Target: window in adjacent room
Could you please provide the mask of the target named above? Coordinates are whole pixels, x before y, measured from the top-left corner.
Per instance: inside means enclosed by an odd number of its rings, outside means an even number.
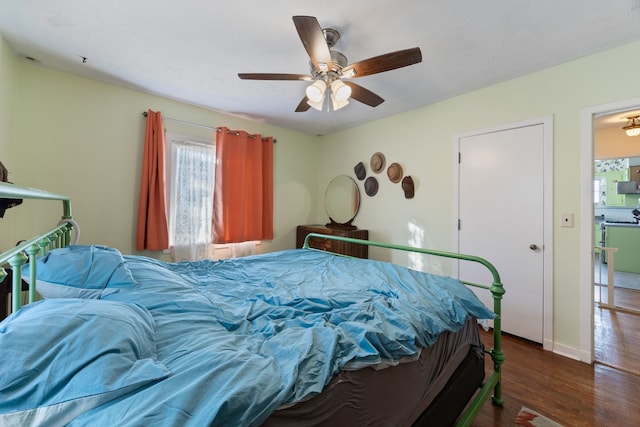
[[[594,181],[593,190],[594,188],[594,204],[597,206],[603,204],[603,192],[605,188],[606,187],[602,185],[602,182],[603,178],[595,178]]]

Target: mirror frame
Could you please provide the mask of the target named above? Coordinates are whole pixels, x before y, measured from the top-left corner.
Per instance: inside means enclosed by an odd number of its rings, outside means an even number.
[[[358,228],[352,224],[358,212],[360,204],[360,192],[357,184],[349,175],[338,175],[331,180],[325,191],[325,211],[329,217],[330,222],[325,225],[330,228],[353,229]],[[336,218],[337,214],[335,209],[330,206],[337,206],[342,209],[350,204],[354,204],[352,210],[347,214],[350,217]],[[335,197],[341,198],[336,202]],[[352,198],[350,201],[348,198]]]

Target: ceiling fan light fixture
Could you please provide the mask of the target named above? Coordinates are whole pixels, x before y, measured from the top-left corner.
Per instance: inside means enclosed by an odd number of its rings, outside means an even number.
[[[640,115],[637,115],[633,116],[627,117],[628,123],[621,129],[625,130],[626,134],[629,136],[639,136],[640,134]]]
[[[343,70],[343,74],[342,72],[343,77],[351,78],[355,77],[356,73],[355,69],[351,68],[347,70]]]
[[[323,109],[325,99],[324,97],[324,95],[320,101],[314,101],[310,99],[307,99],[307,104],[313,108],[319,111],[322,111]]]
[[[326,85],[324,81],[320,80],[316,80],[314,83],[307,87],[305,93],[309,100],[315,103],[321,102],[323,101],[326,89]],[[311,103],[308,104],[312,105]]]
[[[331,83],[332,96],[336,101],[340,102],[347,101],[351,95],[352,90],[351,87],[342,82],[341,80],[337,79]]]
[[[333,92],[331,96],[333,111],[336,111],[344,107],[349,104],[349,100],[347,99],[341,100],[337,99],[337,98]]]

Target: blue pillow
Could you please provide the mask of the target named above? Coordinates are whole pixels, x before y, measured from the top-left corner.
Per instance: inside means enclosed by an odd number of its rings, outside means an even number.
[[[146,309],[137,305],[96,299],[52,299],[37,302],[24,307],[0,323],[0,421],[0,425],[65,425],[81,413],[168,376],[169,371],[164,364],[158,362],[154,334],[154,320]]]
[[[36,288],[39,294],[46,298],[100,298],[108,287],[107,293],[117,292],[119,288],[135,287],[136,283],[121,254],[117,249],[96,245],[73,245],[68,247],[51,250],[44,256],[37,259],[36,275],[37,283]],[[28,265],[23,268],[23,276],[28,282]]]

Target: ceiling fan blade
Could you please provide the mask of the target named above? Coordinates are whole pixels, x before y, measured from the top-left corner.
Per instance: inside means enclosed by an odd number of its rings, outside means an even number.
[[[321,71],[326,71],[331,68],[332,61],[330,52],[321,27],[315,17],[307,16],[293,16],[293,20],[300,38],[316,70]]]
[[[310,106],[307,102],[308,101],[308,97],[306,95],[299,104],[296,109],[295,112],[303,112],[309,110]]]
[[[375,107],[381,104],[385,100],[379,96],[371,91],[363,87],[352,82],[343,80],[343,82],[351,88],[351,98],[370,106]]]
[[[342,77],[356,78],[383,72],[419,63],[422,61],[422,57],[420,48],[416,47],[408,49],[396,51],[367,59],[348,65],[342,69]]]
[[[314,79],[309,75],[299,74],[292,74],[270,73],[238,73],[239,79],[258,80],[292,80],[299,81],[299,80],[310,81]]]

